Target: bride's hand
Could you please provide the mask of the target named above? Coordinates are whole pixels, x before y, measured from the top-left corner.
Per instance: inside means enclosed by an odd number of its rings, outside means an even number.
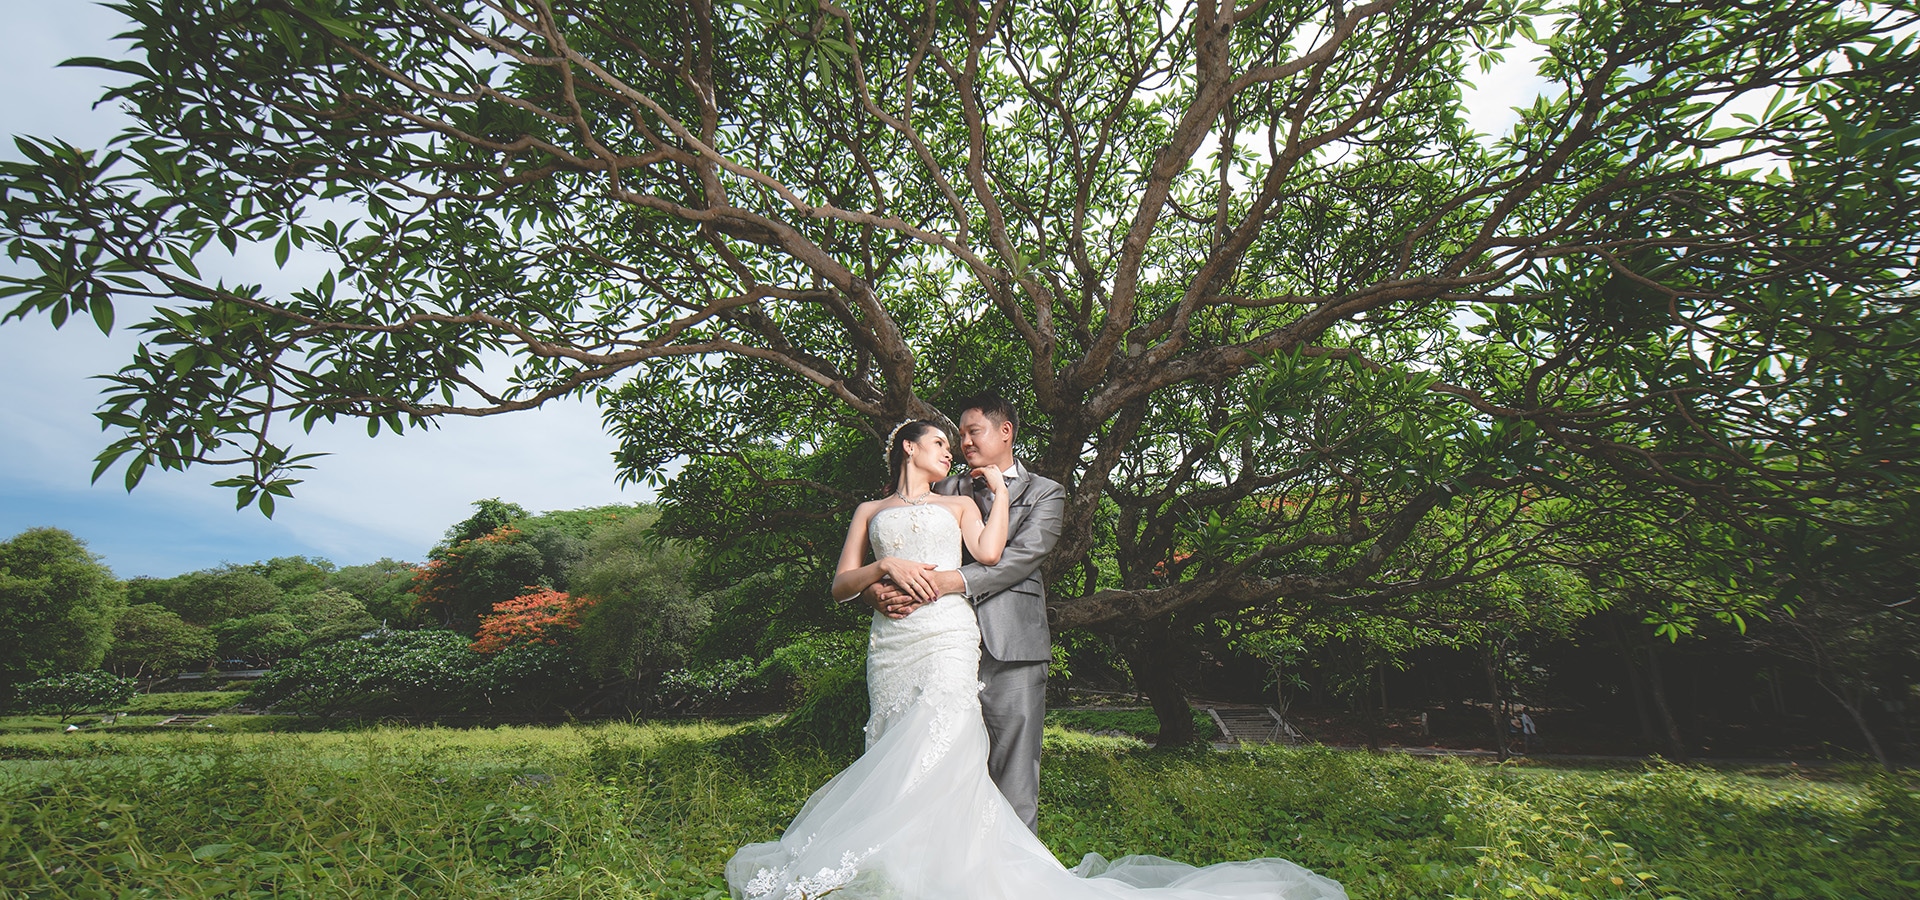
[[[982,477],[996,494],[1005,495],[1006,487],[1003,470],[998,465],[986,465],[972,470],[969,475],[973,477]]]
[[[936,565],[893,557],[886,557],[876,561],[883,578],[922,601],[930,601],[938,597],[938,591],[929,575]]]

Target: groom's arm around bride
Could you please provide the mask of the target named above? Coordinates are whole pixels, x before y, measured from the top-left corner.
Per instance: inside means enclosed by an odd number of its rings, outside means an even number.
[[[930,573],[941,594],[962,593],[975,608],[982,637],[981,702],[990,740],[989,769],[996,784],[1031,830],[1036,827],[1041,742],[1045,715],[1045,679],[1051,652],[1041,565],[1058,540],[1064,515],[1065,490],[1059,483],[1032,473],[1011,455],[1018,414],[1001,397],[985,396],[968,401],[959,418],[961,450],[969,467],[1000,466],[1009,494],[1008,539],[1000,560],[991,566],[968,560],[959,570]],[[876,585],[861,598],[884,613],[897,618],[911,613],[920,603],[887,585]],[[942,480],[934,489],[943,494],[972,497],[985,514],[992,502],[991,492],[980,480],[962,474]]]

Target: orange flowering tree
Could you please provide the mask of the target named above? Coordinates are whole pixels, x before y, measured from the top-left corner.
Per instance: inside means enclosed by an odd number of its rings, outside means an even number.
[[[545,558],[518,528],[503,526],[481,536],[437,549],[430,560],[416,570],[411,591],[417,596],[416,608],[423,619],[435,620],[448,627],[472,633],[479,620],[492,607],[526,593],[531,585],[551,584]]]
[[[593,604],[593,600],[550,589],[537,589],[530,593],[493,605],[493,613],[483,617],[472,650],[483,653],[495,653],[514,646],[529,644],[559,644],[580,628],[582,613]]]

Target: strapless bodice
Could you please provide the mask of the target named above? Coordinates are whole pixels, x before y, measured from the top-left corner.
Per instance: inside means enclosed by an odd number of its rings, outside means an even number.
[[[934,564],[937,569],[950,570],[959,568],[962,560],[962,537],[957,519],[945,508],[935,503],[921,505],[888,507],[877,512],[870,521],[869,536],[875,558],[892,557]]]

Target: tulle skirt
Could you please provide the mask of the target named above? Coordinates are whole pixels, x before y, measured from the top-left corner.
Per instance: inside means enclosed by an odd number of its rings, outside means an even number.
[[[727,882],[735,900],[1109,900],[1346,900],[1339,884],[1282,859],[1272,858],[1197,867],[1153,856],[1129,856],[1110,861],[1090,853],[1073,870],[1062,866],[1022,822],[988,775],[988,738],[978,705],[978,632],[970,605],[953,595],[898,621],[876,616],[869,655],[869,687],[874,706],[866,753],[816,791],[779,840],[743,846],[726,865]]]

